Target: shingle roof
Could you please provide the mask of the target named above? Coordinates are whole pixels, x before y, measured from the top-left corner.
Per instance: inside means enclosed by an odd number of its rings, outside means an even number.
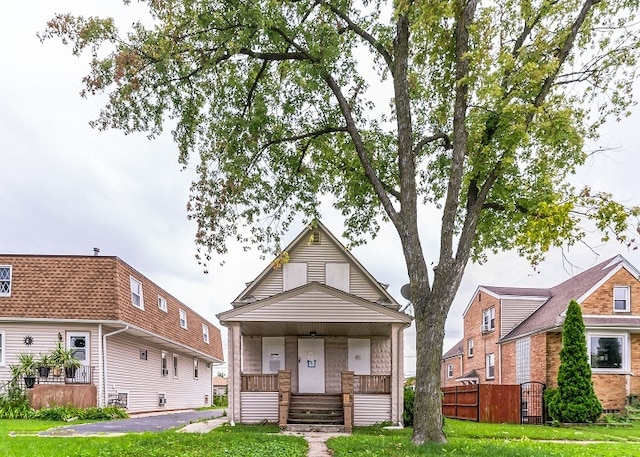
[[[462,354],[463,352],[463,345],[464,339],[461,339],[460,341],[456,343],[453,347],[443,354],[442,358],[443,360],[449,358],[458,356]]]
[[[606,260],[583,272],[549,289],[550,297],[546,302],[531,315],[500,340],[505,341],[522,336],[553,328],[562,324],[562,315],[566,310],[571,299],[578,300],[623,263],[629,265],[623,257],[619,255]]]
[[[485,289],[497,295],[502,296],[514,296],[551,297],[551,289],[545,288],[532,288],[510,287],[485,286],[481,286],[481,288]]]

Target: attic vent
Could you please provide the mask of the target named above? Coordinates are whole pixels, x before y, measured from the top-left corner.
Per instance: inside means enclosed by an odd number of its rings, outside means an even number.
[[[158,393],[158,407],[162,407],[166,406],[166,395],[163,393]]]
[[[314,230],[311,235],[309,239],[309,244],[320,244],[320,232],[316,230]]]

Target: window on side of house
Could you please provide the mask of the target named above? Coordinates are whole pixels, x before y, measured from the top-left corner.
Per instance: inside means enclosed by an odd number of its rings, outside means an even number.
[[[179,311],[179,318],[180,326],[185,329],[187,329],[187,316],[186,311],[185,311],[181,309]]]
[[[12,268],[10,265],[0,265],[0,297],[7,297],[11,295],[11,290]]]
[[[495,328],[495,306],[487,309],[483,310],[483,314],[482,331],[493,331]]]
[[[161,355],[161,376],[163,377],[167,377],[168,375],[168,369],[167,352],[162,350]]]
[[[158,308],[163,311],[166,312],[168,312],[167,300],[163,297],[162,296],[158,296]]]
[[[494,379],[495,377],[495,358],[493,353],[491,353],[486,355],[486,379]]]
[[[207,325],[206,324],[202,324],[203,340],[205,343],[209,344],[209,329]]]
[[[587,338],[591,367],[594,372],[603,371],[624,371],[629,367],[628,358],[628,338],[626,334],[619,333],[603,334],[599,334],[589,333]]]
[[[453,366],[450,362],[450,364],[447,364],[447,378],[449,379],[453,377]]]
[[[144,309],[143,296],[142,283],[133,277],[130,277],[131,294],[132,304],[136,307],[140,309]]]
[[[473,338],[469,338],[468,341],[468,356],[469,358],[473,357],[474,353],[474,343]]]
[[[193,361],[193,373],[194,379],[199,379],[199,362],[197,358],[194,358]]]
[[[615,286],[614,289],[614,299],[613,308],[614,312],[630,312],[630,287],[626,286]]]
[[[174,378],[178,378],[178,356],[175,354],[173,354],[173,376]]]

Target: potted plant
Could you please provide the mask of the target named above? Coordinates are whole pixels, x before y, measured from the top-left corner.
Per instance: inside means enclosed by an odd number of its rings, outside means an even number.
[[[23,352],[18,355],[18,371],[23,377],[25,384],[26,388],[33,388],[35,384],[35,378],[37,365],[34,354]]]
[[[41,353],[37,362],[39,375],[40,377],[47,378],[49,375],[52,365],[52,355],[45,353],[43,354]]]
[[[74,357],[74,349],[65,349],[59,341],[51,354],[51,362],[53,366],[53,376],[62,376],[62,370],[64,370],[66,378],[74,378],[77,370],[81,365],[80,361]]]

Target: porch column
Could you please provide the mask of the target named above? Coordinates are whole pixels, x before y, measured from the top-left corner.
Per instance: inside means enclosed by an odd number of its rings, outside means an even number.
[[[230,423],[239,422],[241,418],[241,335],[239,323],[231,323],[228,327],[228,356],[229,378],[230,382],[229,387],[228,399],[229,405],[229,419]]]
[[[395,424],[401,424],[403,412],[404,404],[403,385],[404,381],[403,354],[403,324],[392,324],[391,333],[391,352],[392,356],[391,361],[391,421]]]

